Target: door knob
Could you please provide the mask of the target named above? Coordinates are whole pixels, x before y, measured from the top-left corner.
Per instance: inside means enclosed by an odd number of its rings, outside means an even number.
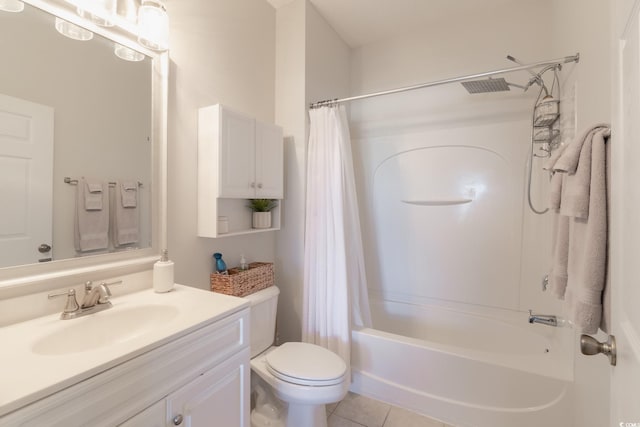
[[[51,246],[45,243],[44,243],[40,245],[39,244],[38,251],[41,253],[46,253],[50,251],[51,251]]]
[[[582,334],[580,341],[580,346],[582,354],[587,355],[593,355],[601,353],[608,356],[611,365],[616,366],[616,346],[615,337],[611,334],[606,342],[601,343],[594,338],[588,335]]]

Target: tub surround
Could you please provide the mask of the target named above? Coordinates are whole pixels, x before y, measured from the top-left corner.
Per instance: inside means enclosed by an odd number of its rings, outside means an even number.
[[[175,290],[164,294],[158,294],[149,289],[112,299],[113,308],[81,318],[70,320],[60,320],[58,313],[4,327],[0,332],[0,341],[13,344],[4,348],[0,356],[0,376],[9,387],[0,389],[0,426],[3,417],[11,412],[117,366],[239,312],[249,305],[247,300],[176,285]],[[87,344],[76,342],[66,348],[55,343],[56,336],[65,341],[65,333],[83,335],[82,329],[86,324]],[[119,318],[130,325],[121,336],[109,337],[109,325]],[[145,324],[145,314],[153,314],[154,324]],[[109,343],[102,346],[96,335],[101,337]]]

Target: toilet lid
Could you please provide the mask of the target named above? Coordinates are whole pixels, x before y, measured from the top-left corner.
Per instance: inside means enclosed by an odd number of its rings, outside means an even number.
[[[346,363],[334,353],[322,347],[313,344],[296,342],[288,342],[278,347],[266,355],[266,366],[270,373],[281,380],[296,384],[317,386],[338,384],[343,381],[343,377],[346,371]]]

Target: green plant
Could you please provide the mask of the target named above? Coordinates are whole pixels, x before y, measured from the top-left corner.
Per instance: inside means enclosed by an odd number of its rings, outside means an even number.
[[[275,208],[278,204],[277,200],[273,199],[249,199],[249,202],[247,206],[255,212],[268,212]]]

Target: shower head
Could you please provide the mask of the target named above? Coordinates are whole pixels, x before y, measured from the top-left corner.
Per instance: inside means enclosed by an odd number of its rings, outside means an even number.
[[[470,94],[483,93],[493,92],[510,91],[510,84],[506,82],[505,78],[498,78],[496,79],[490,78],[482,80],[465,81],[461,83]]]

